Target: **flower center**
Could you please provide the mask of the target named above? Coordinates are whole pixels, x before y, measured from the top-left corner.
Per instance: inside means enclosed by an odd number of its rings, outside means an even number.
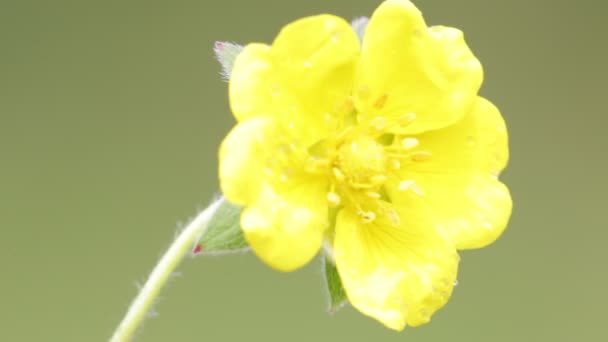
[[[419,140],[415,137],[389,133],[395,127],[406,127],[417,117],[414,113],[406,113],[397,117],[387,118],[380,116],[362,121],[358,121],[358,114],[354,109],[352,103],[349,99],[336,113],[338,118],[337,123],[329,137],[308,148],[308,162],[306,168],[307,172],[330,178],[327,200],[330,207],[346,207],[357,212],[363,223],[370,223],[378,219],[387,220],[388,224],[399,225],[400,219],[391,204],[384,187],[387,180],[391,179],[399,191],[411,191],[422,197],[423,192],[413,179],[400,179],[401,171],[411,163],[421,162],[430,158],[430,152],[418,150]],[[382,108],[388,99],[386,94],[376,101],[375,107]]]
[[[341,174],[345,177],[337,176],[337,178],[345,178],[338,181],[346,181],[351,187],[358,188],[373,188],[378,182],[379,177],[385,179],[385,165],[386,161],[383,146],[371,138],[366,136],[361,136],[344,143],[338,148],[337,157],[334,163],[335,173]]]

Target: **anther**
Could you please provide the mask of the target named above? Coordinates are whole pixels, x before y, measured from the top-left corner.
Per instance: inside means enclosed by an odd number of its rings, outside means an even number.
[[[413,180],[404,180],[400,182],[398,186],[398,190],[403,191],[410,189],[411,187],[415,185],[415,181]]]
[[[416,118],[416,114],[412,112],[401,115],[399,118],[399,125],[403,127],[408,125],[413,122]]]
[[[399,214],[397,213],[395,209],[392,208],[388,210],[387,215],[388,218],[395,227],[396,227],[400,226],[400,222],[401,223]]]
[[[422,188],[413,180],[404,180],[399,183],[398,188],[399,191],[403,191],[410,190],[414,193],[419,196],[423,196],[424,192]]]
[[[338,206],[341,202],[341,198],[337,193],[333,192],[328,192],[327,195],[327,199],[330,207],[334,208]]]
[[[371,198],[378,199],[381,197],[379,193],[372,191],[367,191],[365,194],[369,197]]]
[[[406,150],[410,150],[414,148],[419,145],[419,141],[417,138],[409,137],[408,138],[404,138],[402,141],[402,145]]]
[[[382,109],[385,105],[388,98],[388,94],[383,94],[383,95],[379,97],[373,105],[374,108],[378,109]]]
[[[386,121],[383,117],[379,116],[371,120],[370,125],[370,126],[376,130],[381,131],[385,129],[386,125]]]
[[[354,104],[352,99],[351,98],[347,98],[347,99],[343,101],[337,106],[337,110],[335,110],[339,113],[351,113],[354,109]]]
[[[412,183],[411,189],[415,194],[421,197],[424,196],[424,192],[423,190],[418,184],[414,183],[413,185]]]
[[[379,174],[372,176],[370,179],[371,183],[378,185],[382,184],[386,182],[387,178],[386,176],[381,174]]]
[[[376,216],[374,212],[370,211],[359,211],[358,214],[361,218],[364,223],[370,223],[375,220]]]
[[[432,155],[430,152],[424,151],[418,151],[410,154],[410,157],[412,161],[417,162],[425,161],[430,159]]]
[[[325,159],[323,159],[309,158],[309,159],[305,165],[305,168],[306,172],[313,173],[324,173],[328,171],[330,164],[329,160]]]
[[[390,167],[394,170],[399,170],[401,166],[401,164],[399,160],[397,159],[390,159],[389,164],[390,162]]]
[[[363,86],[359,88],[358,93],[359,97],[363,99],[367,98],[370,94],[370,90],[368,87],[364,86]]]

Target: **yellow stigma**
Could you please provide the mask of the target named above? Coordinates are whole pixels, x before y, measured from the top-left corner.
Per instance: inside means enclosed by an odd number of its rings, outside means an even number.
[[[346,142],[339,147],[336,163],[337,167],[353,185],[360,184],[367,184],[374,186],[386,179],[385,174],[385,169],[386,161],[383,146],[370,137],[364,136],[359,136],[352,140]]]

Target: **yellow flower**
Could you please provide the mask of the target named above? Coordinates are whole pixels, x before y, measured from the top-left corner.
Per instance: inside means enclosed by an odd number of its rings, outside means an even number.
[[[237,56],[229,85],[230,106],[238,123],[225,139],[220,150],[220,177],[222,190],[230,201],[246,206],[240,219],[244,234],[256,255],[273,268],[284,271],[294,270],[309,262],[324,245],[335,263],[349,300],[360,311],[397,330],[426,323],[434,312],[443,306],[450,297],[456,277],[459,258],[457,249],[479,248],[492,243],[504,230],[511,212],[511,200],[508,189],[496,178],[508,160],[507,134],[503,119],[494,105],[477,95],[482,79],[482,67],[468,48],[459,30],[442,26],[427,27],[418,9],[407,0],[388,0],[381,4],[371,18],[362,43],[345,20],[328,14],[298,20],[284,27],[272,45],[250,44]]]

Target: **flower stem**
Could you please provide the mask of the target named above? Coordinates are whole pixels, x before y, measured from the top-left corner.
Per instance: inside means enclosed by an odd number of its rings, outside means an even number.
[[[192,249],[195,243],[207,227],[214,213],[224,200],[220,198],[196,216],[182,231],[171,245],[150,274],[146,282],[135,299],[131,304],[125,316],[113,334],[109,342],[126,342],[131,341],[135,332],[144,319],[151,306],[153,305],[161,290],[176,268],[184,258]]]

